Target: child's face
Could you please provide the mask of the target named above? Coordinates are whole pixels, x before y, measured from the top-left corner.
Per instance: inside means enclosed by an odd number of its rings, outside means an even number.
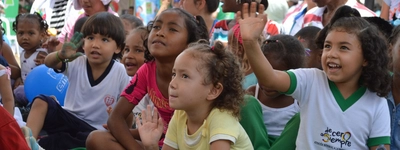
[[[114,53],[118,53],[120,52],[120,48],[118,48],[116,43],[112,38],[98,34],[91,34],[93,35],[89,35],[84,38],[84,43],[83,48],[88,59],[88,62],[92,65],[107,65],[111,60],[114,54]]]
[[[198,0],[181,0],[180,2],[183,9],[185,10],[194,16],[200,15],[199,9],[198,7],[198,3],[194,2]]]
[[[90,16],[99,12],[106,11],[108,10],[105,10],[105,7],[101,1],[102,0],[79,0],[79,2],[82,7],[87,15]]]
[[[184,17],[180,16],[177,12],[167,10],[160,14],[154,22],[153,27],[149,35],[148,42],[149,51],[153,57],[157,59],[164,58],[162,59],[168,58],[173,61],[175,60],[176,56],[180,54],[187,47],[188,33],[185,22]]]
[[[179,110],[190,110],[203,106],[201,105],[209,104],[205,102],[207,102],[208,96],[213,88],[212,84],[204,85],[206,70],[204,67],[198,67],[202,65],[198,60],[200,59],[195,59],[191,56],[193,52],[183,52],[176,58],[174,66],[172,72],[172,79],[169,85],[169,91],[168,89],[169,97],[169,104],[171,108]]]
[[[330,31],[327,36],[325,40],[324,47],[321,60],[323,70],[326,74],[330,80],[336,83],[352,83],[356,84],[359,80],[360,76],[361,76],[362,68],[367,65],[367,63],[363,56],[363,53],[361,48],[361,44],[355,34],[350,34],[344,31],[340,31],[334,29],[334,30]]]
[[[25,18],[26,19],[20,19],[18,23],[17,30],[17,40],[19,44],[24,50],[29,51],[36,51],[36,49],[40,47],[41,41],[44,37],[45,33],[44,32],[40,30],[40,26],[38,20]]]
[[[267,59],[270,63],[273,69],[278,70],[285,71],[290,69],[282,62],[282,61],[277,58],[280,58],[275,56],[278,54],[270,54],[266,56]],[[269,89],[265,87],[262,85],[260,85],[260,88],[263,94],[269,98],[275,98],[281,95],[283,95],[282,94],[275,90]]]
[[[143,34],[141,31],[137,31],[128,35],[125,42],[126,43],[125,47],[123,51],[123,56],[121,61],[124,65],[128,75],[130,76],[134,76],[134,75],[137,71],[143,64],[145,59],[144,58],[144,53],[145,49],[143,45]]]

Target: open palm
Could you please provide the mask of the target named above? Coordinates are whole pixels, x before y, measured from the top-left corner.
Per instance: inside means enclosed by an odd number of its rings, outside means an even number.
[[[259,4],[258,9],[258,15],[256,11],[257,9],[257,3],[253,2],[250,5],[250,9],[248,3],[243,4],[242,9],[242,11],[237,12],[236,15],[237,18],[240,26],[240,30],[243,41],[247,41],[256,40],[259,38],[263,31],[267,21],[267,16],[264,12],[264,6],[261,4]]]
[[[156,107],[152,113],[151,108],[148,104],[147,109],[142,111],[142,121],[140,121],[139,117],[136,118],[136,122],[140,136],[142,142],[144,146],[150,146],[154,145],[158,146],[158,142],[161,137],[164,128],[162,118],[159,118],[157,109]]]
[[[64,44],[62,47],[60,55],[62,57],[68,59],[68,61],[71,61],[84,54],[77,52],[77,51],[79,47],[83,44],[82,37],[83,39],[83,34],[79,32],[75,32],[69,43],[66,40],[68,39],[67,34],[65,38]]]

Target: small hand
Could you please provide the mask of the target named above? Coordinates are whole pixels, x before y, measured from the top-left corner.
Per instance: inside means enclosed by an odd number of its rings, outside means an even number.
[[[75,33],[71,39],[71,41],[69,42],[67,42],[68,36],[67,34],[65,38],[64,44],[61,50],[60,55],[61,58],[67,59],[70,61],[72,61],[78,57],[83,55],[82,53],[78,52],[77,51],[79,47],[83,44],[83,39],[82,41],[83,34],[79,32],[75,32]]]
[[[43,52],[39,52],[36,58],[35,60],[34,58],[35,65],[38,66],[42,64],[44,64],[44,60],[47,55],[47,53]]]
[[[148,105],[146,110],[143,110],[141,114],[142,116],[142,121],[140,121],[139,117],[136,118],[136,122],[140,136],[142,142],[144,146],[147,146],[158,145],[158,142],[161,137],[164,128],[162,118],[159,118],[157,108],[154,108],[153,114],[152,116],[151,107]]]
[[[56,48],[60,43],[60,42],[57,37],[53,36],[51,37],[44,43],[42,47],[48,49],[46,50],[50,53],[56,50]]]
[[[250,11],[249,8],[249,4],[247,3],[243,4],[242,9],[242,11],[237,12],[235,17],[236,17],[239,22],[241,35],[244,42],[245,41],[250,41],[257,40],[260,36],[264,29],[267,21],[267,16],[264,12],[264,6],[260,3],[258,9],[258,15],[256,11],[257,4],[256,2],[252,2],[250,6]]]
[[[170,4],[170,0],[162,0],[162,5],[167,6]]]

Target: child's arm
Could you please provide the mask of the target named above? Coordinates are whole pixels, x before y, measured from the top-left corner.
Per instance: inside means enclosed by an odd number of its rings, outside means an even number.
[[[161,15],[161,11],[162,12],[167,9],[168,9],[169,3],[170,5],[170,0],[162,0],[162,4],[156,15],[157,17],[160,13]]]
[[[12,90],[10,84],[10,77],[9,73],[5,73],[5,74],[0,76],[0,83],[3,83],[1,84],[0,85],[0,94],[2,97],[3,106],[10,114],[12,117],[14,114],[14,102]],[[0,70],[6,70],[6,68],[4,66],[0,65]]]
[[[262,32],[264,28],[267,21],[267,17],[264,13],[264,6],[260,5],[258,9],[258,15],[256,12],[256,3],[252,2],[249,9],[249,4],[244,4],[242,13],[239,11],[236,15],[238,18],[241,30],[242,40],[243,38],[243,45],[251,66],[260,84],[269,88],[274,89],[281,92],[285,92],[289,89],[290,85],[290,80],[289,76],[286,72],[282,71],[274,70],[271,65],[268,61],[264,56],[259,45],[257,40]]]
[[[386,2],[384,1],[383,0],[381,8],[381,12],[380,17],[387,21],[388,21],[390,16],[389,15],[390,8]]]
[[[46,66],[47,66],[50,68],[57,69],[61,69],[62,67],[62,62],[72,61],[83,54],[75,51],[82,45],[83,41],[81,40],[83,35],[81,34],[82,33],[76,32],[71,39],[71,41],[67,43],[64,43],[63,47],[62,47],[61,51],[56,51],[51,53],[46,57],[44,62]],[[67,39],[67,37],[64,38]]]
[[[210,150],[230,150],[231,141],[225,140],[219,140],[212,142],[210,145]]]
[[[7,44],[3,41],[2,45],[1,50],[0,50],[4,58],[7,62],[8,63],[10,68],[11,68],[11,78],[15,80],[21,77],[21,70],[9,45]]]
[[[125,149],[136,149],[140,146],[129,131],[130,127],[126,123],[126,118],[132,113],[132,109],[133,109],[135,105],[129,102],[125,97],[121,96],[115,107],[111,113],[111,114],[107,122],[108,127],[111,133],[117,140]]]

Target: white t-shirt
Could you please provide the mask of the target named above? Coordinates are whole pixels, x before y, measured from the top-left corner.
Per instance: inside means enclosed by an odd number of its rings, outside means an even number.
[[[300,109],[297,100],[294,100],[294,103],[286,107],[280,108],[275,108],[269,107],[265,105],[259,101],[260,104],[262,109],[264,123],[268,132],[269,137],[270,136],[279,137],[284,129],[284,128],[289,120],[297,113],[298,113]],[[259,85],[258,83],[256,85],[255,96],[258,100],[259,90]]]
[[[81,119],[97,129],[104,129],[101,124],[106,124],[109,115],[106,111],[108,106],[115,106],[116,103],[120,94],[129,82],[129,78],[123,65],[114,61],[113,64],[108,67],[103,75],[101,75],[97,81],[99,81],[96,86],[96,81],[93,81],[92,76],[91,71],[88,67],[87,58],[86,56],[82,56],[67,64],[67,69],[62,73],[67,76],[69,81],[69,85],[64,102],[64,109],[68,111],[77,117]]]
[[[24,83],[27,76],[31,71],[32,70],[37,66],[34,60],[35,60],[39,52],[46,52],[47,54],[47,50],[45,49],[39,48],[41,49],[37,49],[30,57],[26,58],[24,57],[25,53],[25,50],[22,51],[20,55],[21,73],[21,78]]]
[[[352,149],[357,150],[368,149],[373,145],[389,144],[390,140],[390,116],[387,101],[382,97],[378,97],[375,93],[370,91],[364,87],[360,88],[347,99],[345,100],[336,86],[333,82],[329,81],[326,75],[322,70],[315,69],[304,69],[288,70],[291,82],[290,89],[286,92],[299,101],[301,122],[296,143],[297,149],[302,150],[339,149]]]

